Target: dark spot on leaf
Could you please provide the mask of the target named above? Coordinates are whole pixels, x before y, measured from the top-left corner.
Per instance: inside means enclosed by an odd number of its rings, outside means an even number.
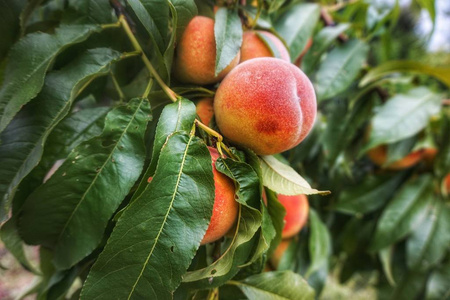
[[[174,246],[171,246],[170,249],[170,250],[173,254],[174,250]]]

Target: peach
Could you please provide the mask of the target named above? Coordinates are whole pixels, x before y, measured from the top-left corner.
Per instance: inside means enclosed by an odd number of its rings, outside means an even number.
[[[201,243],[201,245],[213,242],[221,238],[233,227],[238,215],[238,204],[235,200],[235,187],[233,181],[225,175],[216,170],[215,163],[219,156],[218,152],[215,148],[209,147],[208,148],[212,158],[213,173],[215,186],[215,196],[212,216],[209,225]]]
[[[296,66],[281,59],[265,57],[252,59],[240,64],[229,73],[219,86],[214,99],[214,110],[216,123],[222,134],[231,141],[237,144],[252,149],[256,154],[267,155],[279,153],[292,148],[297,145],[304,139],[311,129],[315,120],[317,107],[314,89],[312,84],[306,75]]]
[[[443,186],[444,184],[444,188],[448,196],[449,194],[450,196],[450,172],[444,179]]]
[[[243,33],[243,38],[240,55],[240,61],[243,62],[253,58],[262,57],[277,57],[282,59],[290,63],[290,58],[289,53],[285,46],[279,38],[269,32],[263,31],[247,31]],[[275,47],[271,49],[266,43],[258,34],[269,40],[269,41]]]
[[[214,114],[213,105],[213,98],[203,98],[198,101],[196,105],[196,110],[197,114],[199,117],[201,122],[207,125],[209,124]]]
[[[439,151],[435,148],[428,147],[423,149],[423,159],[426,163],[431,164],[433,163],[436,156],[438,152]]]
[[[174,64],[174,74],[181,82],[203,85],[216,83],[222,79],[238,64],[240,56],[239,52],[226,68],[215,77],[216,45],[214,31],[214,20],[203,16],[196,16],[190,21],[181,37],[176,49],[176,54]]]
[[[400,170],[408,168],[418,163],[423,157],[424,149],[414,151],[409,154],[403,158],[388,165],[384,166],[387,159],[387,145],[381,145],[376,147],[369,150],[367,154],[370,159],[377,165],[389,170]]]
[[[298,234],[303,227],[306,223],[308,216],[309,208],[309,204],[306,196],[302,194],[303,195],[298,195],[290,196],[278,194],[278,198],[279,202],[283,205],[286,210],[286,214],[284,218],[285,224],[282,233],[282,239],[290,238]]]
[[[289,246],[291,241],[292,240],[282,240],[275,250],[270,258],[270,262],[272,267],[276,269],[277,269],[279,264],[281,260],[283,255]]]

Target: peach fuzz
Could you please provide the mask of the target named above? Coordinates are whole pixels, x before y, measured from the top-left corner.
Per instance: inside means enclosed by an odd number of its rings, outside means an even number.
[[[222,134],[232,142],[252,149],[256,154],[263,155],[275,154],[291,149],[300,143],[310,131],[314,123],[317,109],[316,98],[313,86],[307,76],[296,66],[280,59],[264,57],[249,60],[239,65],[230,72],[222,82],[217,90],[214,100],[214,110],[216,123]]]
[[[202,98],[197,102],[196,106],[196,110],[197,114],[199,117],[201,122],[207,125],[209,124],[214,114],[213,105],[213,98]]]
[[[424,151],[423,149],[414,151],[409,154],[403,158],[388,165],[384,166],[387,159],[387,146],[381,145],[376,147],[369,150],[367,154],[370,159],[377,165],[386,169],[391,170],[399,170],[408,168],[418,163],[423,157]]]
[[[283,205],[286,210],[286,214],[284,218],[285,224],[282,233],[282,238],[285,239],[292,237],[299,233],[300,231],[306,223],[308,216],[309,208],[309,204],[306,195],[298,195],[290,196],[278,194],[278,198],[279,202]]]
[[[212,216],[210,222],[209,226],[201,242],[202,245],[216,241],[222,237],[233,227],[238,215],[238,204],[235,200],[235,189],[234,182],[226,176],[218,171],[215,166],[215,162],[220,157],[218,152],[215,148],[209,147],[208,148],[212,158],[213,173],[215,186],[215,196]]]
[[[289,53],[285,46],[279,38],[269,32],[261,31],[246,31],[243,35],[243,39],[240,54],[241,56],[240,61],[243,62],[253,58],[262,57],[277,57],[286,61],[290,63],[290,58]],[[262,36],[271,42],[275,49],[271,49],[265,42],[258,34]],[[276,52],[272,54],[272,50]]]
[[[240,56],[239,51],[236,56],[226,68],[215,77],[216,46],[214,32],[214,20],[203,16],[196,16],[190,21],[182,35],[176,49],[176,54],[174,62],[174,73],[177,79],[183,82],[203,85],[216,83],[222,79],[238,64]]]

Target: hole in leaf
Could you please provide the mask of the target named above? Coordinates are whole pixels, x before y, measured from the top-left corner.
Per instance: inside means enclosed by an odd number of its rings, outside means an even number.
[[[171,246],[170,250],[173,254],[174,250],[174,246]]]
[[[211,271],[211,275],[214,275],[217,271],[218,270],[214,269]]]

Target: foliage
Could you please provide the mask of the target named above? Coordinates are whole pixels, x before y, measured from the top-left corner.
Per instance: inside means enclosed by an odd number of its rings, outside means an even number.
[[[442,181],[450,169],[450,112],[448,104],[449,66],[434,66],[420,60],[423,47],[406,50],[399,46],[412,36],[400,25],[412,12],[401,13],[398,1],[382,5],[378,1],[312,2],[274,0],[238,1],[176,0],[128,0],[2,1],[1,30],[6,33],[0,44],[0,215],[2,242],[21,264],[40,279],[30,291],[40,299],[93,298],[148,299],[313,299],[325,291],[331,275],[343,285],[357,277],[374,277],[379,298],[406,299],[442,299],[449,296],[450,234],[449,192]],[[187,86],[172,79],[174,48],[188,22],[197,14],[213,17],[214,5],[220,6],[216,14],[216,74],[223,70],[239,51],[244,27],[270,30],[284,41],[293,60],[312,80],[318,97],[318,115],[314,129],[299,146],[280,155],[258,157],[250,150],[221,140],[215,131],[198,123],[193,101],[213,95],[217,86]],[[234,230],[217,243],[199,246],[211,216],[214,194],[213,174],[207,146],[215,146],[229,157],[217,159],[216,168],[235,182],[239,214]],[[276,271],[267,260],[281,241],[282,220],[285,213],[274,193],[308,195],[311,207],[308,224],[290,244]],[[385,167],[415,151],[421,154],[419,163],[401,170],[390,170]],[[24,254],[24,244],[40,245],[40,267],[35,269]],[[367,152],[381,145],[386,149],[386,163],[380,166],[368,159]],[[414,4],[428,11],[434,20],[436,12],[433,0],[420,0]],[[311,37],[313,45],[302,59],[298,59]],[[264,188],[267,204],[262,198]]]

